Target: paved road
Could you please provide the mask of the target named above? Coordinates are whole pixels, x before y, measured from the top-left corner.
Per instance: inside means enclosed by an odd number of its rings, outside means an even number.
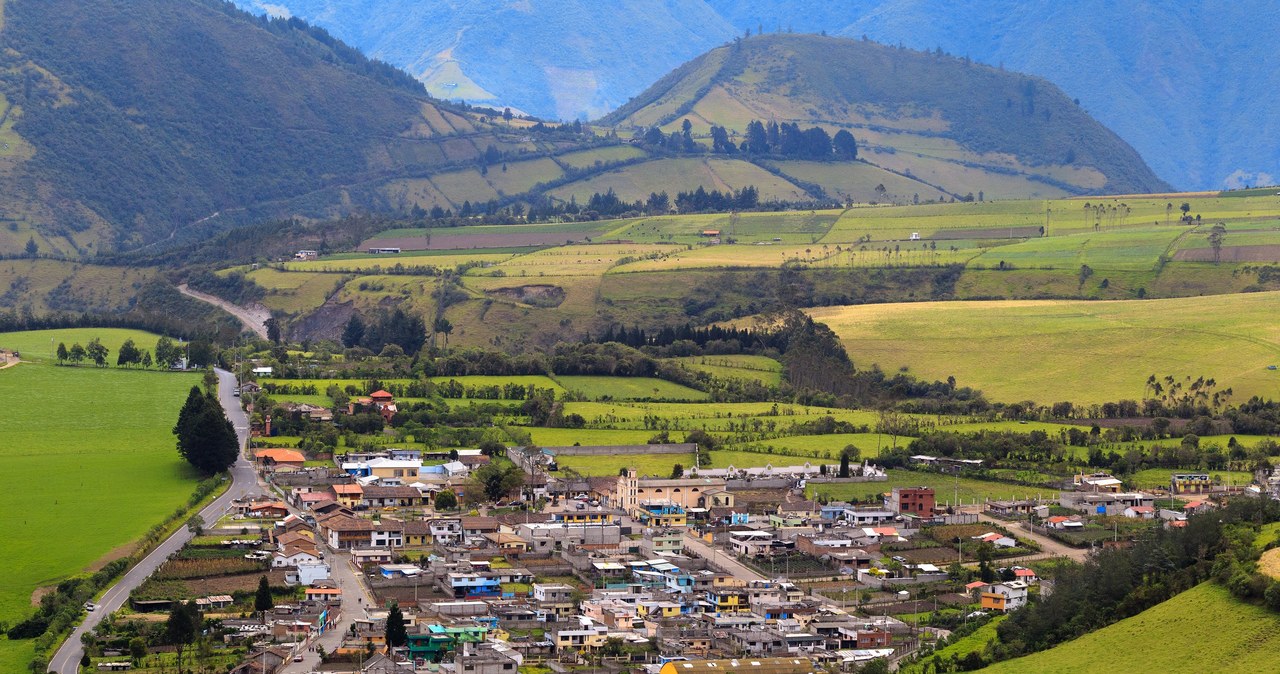
[[[263,339],[267,339],[267,331],[265,323],[270,317],[270,313],[260,305],[252,308],[242,307],[212,295],[190,289],[186,284],[182,284],[177,287],[180,293],[215,306],[229,313],[239,319],[246,329],[252,331]]]
[[[766,580],[765,577],[737,561],[731,553],[712,548],[690,531],[686,531],[684,542],[685,548],[696,555],[709,561],[712,566],[719,568],[743,581]]]
[[[179,550],[193,536],[186,527],[181,527],[168,539],[163,542],[145,558],[133,567],[98,600],[98,609],[87,616],[62,645],[49,664],[48,671],[60,674],[78,674],[82,652],[81,636],[95,627],[107,615],[121,608],[127,600],[130,592],[144,581],[173,553]],[[261,491],[251,464],[242,456],[231,469],[232,485],[225,493],[207,506],[200,514],[204,521],[211,525],[226,513],[232,500]],[[236,431],[241,447],[245,446],[249,434],[247,416],[239,405],[239,399],[231,395],[235,385],[234,375],[218,369],[219,385],[219,398]]]
[[[311,642],[303,653],[304,658],[302,662],[291,662],[282,670],[282,674],[297,674],[314,671],[320,664],[319,654],[309,649],[318,646],[326,652],[332,652],[339,647],[357,617],[364,617],[366,608],[374,604],[374,600],[361,579],[357,577],[350,564],[349,554],[330,551],[327,556],[331,569],[331,575],[342,591],[342,608],[340,620],[335,627]]]

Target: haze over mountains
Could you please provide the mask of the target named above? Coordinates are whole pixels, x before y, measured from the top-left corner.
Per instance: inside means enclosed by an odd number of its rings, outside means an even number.
[[[1280,22],[1280,9],[1265,0],[1247,0],[1226,4],[1207,0],[1061,3],[1053,0],[965,0],[945,3],[922,0],[859,0],[831,3],[797,0],[665,0],[661,2],[560,0],[418,2],[407,0],[235,0],[253,10],[290,14],[311,20],[373,56],[406,68],[438,96],[512,105],[541,116],[594,118],[620,105],[679,64],[748,30],[822,32],[929,50],[939,47],[951,54],[1047,78],[1137,149],[1161,178],[1181,189],[1209,189],[1273,182],[1280,177],[1280,114],[1271,103],[1280,78],[1272,45]]]

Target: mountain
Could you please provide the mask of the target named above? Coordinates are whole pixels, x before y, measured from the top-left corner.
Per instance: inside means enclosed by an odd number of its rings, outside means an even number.
[[[866,41],[797,34],[773,34],[737,40],[686,63],[600,121],[603,125],[641,129],[658,126],[669,132],[689,119],[695,133],[708,133],[714,124],[741,135],[752,120],[824,127],[831,136],[842,129],[850,131],[861,145],[859,157],[875,166],[955,194],[985,190],[989,196],[1038,195],[1147,192],[1167,189],[1130,146],[1095,120],[1048,81],[932,52],[920,52]]]
[[[655,3],[632,0],[441,1],[425,3],[406,0],[237,0],[242,7],[299,16],[318,23],[368,53],[409,70],[440,97],[511,105],[546,117],[591,117],[621,104],[680,63],[746,32],[822,32],[947,53],[1047,78],[1137,149],[1163,179],[1183,189],[1215,189],[1280,181],[1280,113],[1270,104],[1280,79],[1280,70],[1259,66],[1272,60],[1272,37],[1280,26],[1280,8],[1268,0],[1222,3],[1211,0],[1062,3],[1051,0],[855,0],[823,3],[804,0],[664,0]]]
[[[198,239],[239,222],[298,214],[324,216],[386,206],[385,180],[471,165],[491,146],[500,152],[533,149],[526,132],[497,127],[481,117],[431,99],[416,80],[296,20],[265,20],[214,0],[8,0],[0,36],[0,234],[0,250],[17,252],[30,240],[40,252],[79,256]]]
[[[507,104],[543,117],[566,119],[595,117],[608,112],[672,67],[729,39],[735,31],[700,0],[437,0],[385,0],[358,2],[347,0],[237,0],[241,7],[270,14],[297,16],[333,32],[369,55],[401,67],[425,82],[433,96],[485,104]]]

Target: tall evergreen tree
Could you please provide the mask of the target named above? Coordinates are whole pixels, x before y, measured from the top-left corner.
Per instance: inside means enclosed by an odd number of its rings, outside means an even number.
[[[234,430],[216,399],[200,392],[199,387],[193,386],[183,407],[173,431],[177,438],[177,449],[182,457],[204,474],[213,474],[227,470],[235,461],[239,452],[239,443]]]
[[[265,619],[265,611],[273,609],[274,604],[272,594],[267,577],[264,574],[260,579],[255,595],[254,602],[254,609],[262,613],[264,621]]]
[[[398,605],[392,605],[387,618],[386,623],[385,639],[389,648],[404,647],[407,643],[407,629],[403,615]]]

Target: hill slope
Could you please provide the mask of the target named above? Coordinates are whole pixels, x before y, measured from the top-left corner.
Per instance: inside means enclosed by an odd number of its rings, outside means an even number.
[[[1047,651],[997,664],[982,670],[993,674],[1031,672],[1043,674],[1063,674],[1105,671],[1160,672],[1248,672],[1267,671],[1274,667],[1274,648],[1280,646],[1280,620],[1275,613],[1235,600],[1222,586],[1206,582],[1142,613]]]
[[[741,133],[751,119],[824,126],[833,135],[837,129],[850,129],[865,150],[859,156],[895,173],[910,175],[954,193],[981,190],[982,179],[964,175],[965,168],[994,176],[1015,176],[1048,185],[1068,193],[1145,192],[1167,188],[1132,149],[1046,81],[937,54],[913,51],[866,42],[809,35],[769,35],[745,39],[713,50],[680,67],[603,119],[602,124],[629,127],[663,126],[669,130],[688,118],[697,132],[707,133],[713,123]]]
[[[472,162],[490,145],[511,149],[494,129],[430,99],[411,76],[378,63],[299,21],[263,21],[216,0],[11,0],[5,4],[0,57],[0,142],[0,216],[9,226],[0,229],[0,250],[17,251],[32,238],[41,251],[83,255],[203,236],[235,220],[307,212],[323,215],[371,205],[373,196],[350,189],[365,181]]]
[[[1267,94],[1280,84],[1280,70],[1256,67],[1271,57],[1270,37],[1280,25],[1280,9],[1267,0],[1165,2],[1152,0],[1117,3],[1065,3],[1046,0],[929,2],[921,0],[859,0],[825,3],[802,0],[695,0],[568,2],[418,2],[395,0],[235,0],[239,5],[261,12],[290,13],[318,23],[367,52],[419,75],[436,95],[452,99],[506,103],[542,116],[596,116],[600,106],[615,107],[694,55],[749,31],[829,33],[928,50],[940,47],[949,53],[1049,79],[1136,148],[1162,178],[1186,190],[1280,181],[1280,117]],[[572,73],[571,88],[551,73]],[[509,52],[522,57],[507,64]]]

